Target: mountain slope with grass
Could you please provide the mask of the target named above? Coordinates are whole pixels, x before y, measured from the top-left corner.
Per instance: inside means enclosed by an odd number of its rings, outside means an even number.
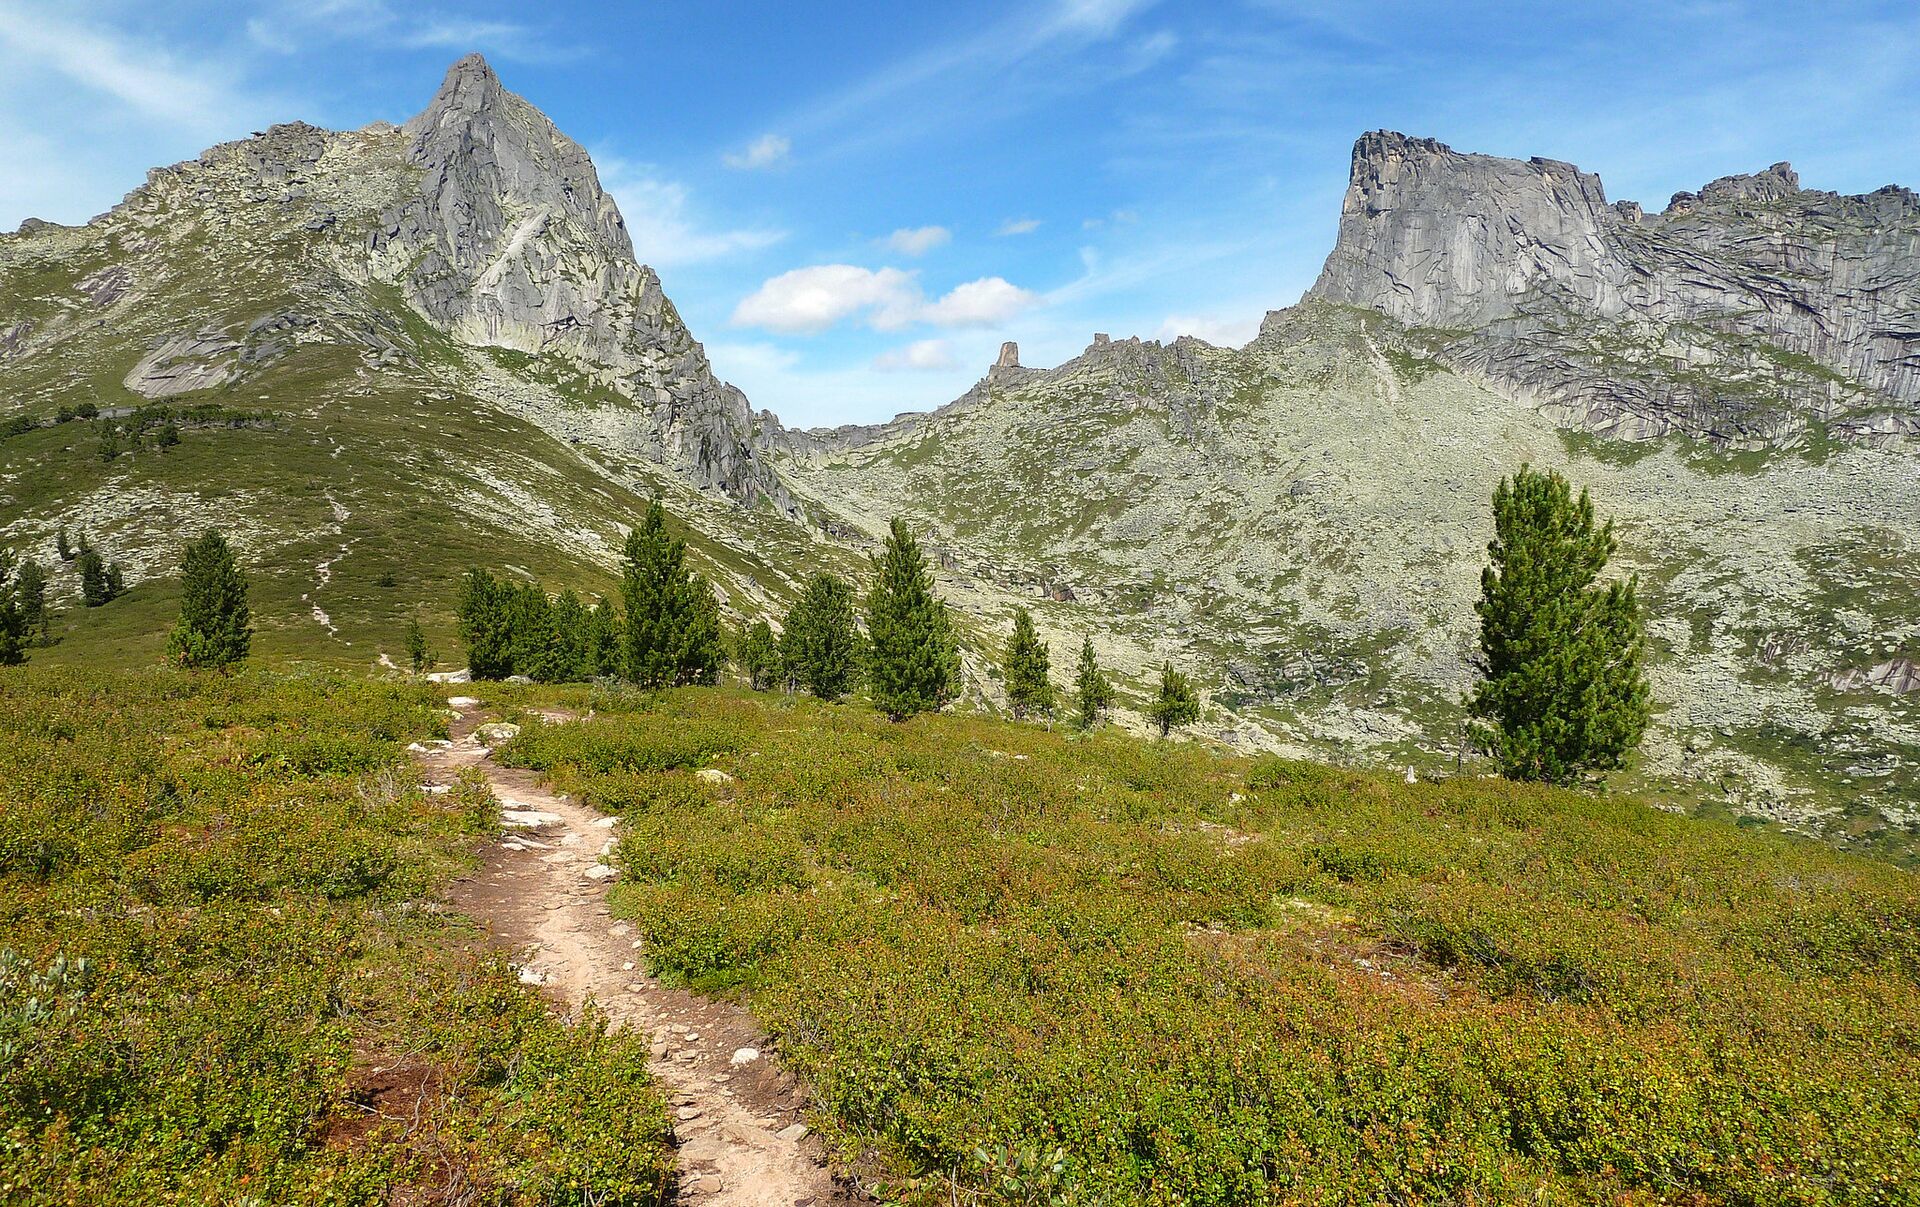
[[[1620,523],[1619,572],[1640,574],[1653,637],[1655,724],[1642,756],[1619,781],[1678,808],[1724,809],[1867,843],[1910,829],[1920,792],[1914,458],[1901,411],[1911,384],[1895,347],[1911,295],[1910,194],[1835,199],[1774,176],[1734,179],[1644,222],[1536,164],[1468,157],[1399,136],[1362,139],[1342,238],[1313,297],[1270,317],[1246,348],[1104,338],[1056,369],[1023,368],[1011,350],[967,396],[934,413],[852,430],[793,432],[716,379],[581,149],[474,56],[454,64],[426,110],[405,123],[338,132],[288,123],[155,173],[120,205],[81,228],[31,222],[0,240],[0,542],[55,568],[56,642],[38,662],[148,664],[162,657],[181,549],[207,525],[222,527],[254,580],[259,656],[364,668],[402,662],[408,621],[418,618],[442,668],[463,664],[451,608],[467,565],[607,597],[627,526],[660,494],[733,625],[779,616],[821,568],[862,581],[896,513],[924,536],[956,615],[968,706],[1005,707],[995,662],[1017,607],[1028,606],[1057,659],[1089,637],[1118,682],[1122,718],[1137,727],[1162,662],[1173,659],[1209,697],[1203,735],[1238,745],[1443,774],[1477,765],[1460,740],[1491,487],[1523,462],[1560,469]],[[1579,424],[1567,397],[1487,367],[1495,343],[1508,364],[1551,363],[1668,406],[1666,421]],[[1520,235],[1463,248],[1457,270],[1419,277],[1429,233],[1480,212],[1454,195],[1482,175],[1515,196]],[[1691,318],[1641,298],[1624,318],[1602,285],[1649,255],[1669,270],[1692,254],[1713,261]],[[121,565],[131,590],[104,608],[80,608],[76,568],[53,554],[63,526]],[[1576,209],[1605,229],[1609,257],[1555,293],[1546,247]],[[1794,250],[1824,230],[1837,239],[1833,271],[1793,276],[1763,255],[1769,231]],[[1833,313],[1829,344],[1739,298],[1746,287]],[[1647,345],[1609,358],[1573,345],[1619,327]],[[1401,313],[1396,284],[1418,279],[1420,305]],[[1573,309],[1543,318],[1542,289]]]

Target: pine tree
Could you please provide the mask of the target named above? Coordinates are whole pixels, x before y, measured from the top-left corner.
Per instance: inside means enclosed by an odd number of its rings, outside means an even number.
[[[506,624],[513,674],[540,682],[554,682],[560,659],[557,638],[552,625],[551,602],[543,589],[534,583],[504,584]]]
[[[772,684],[778,668],[779,657],[773,632],[767,621],[760,619],[740,634],[735,661],[747,677],[750,688],[755,691],[766,691]]]
[[[93,548],[83,545],[77,555],[76,568],[81,582],[83,603],[86,607],[93,608],[103,606],[113,598],[112,582],[104,558]]]
[[[824,700],[837,700],[851,688],[859,662],[860,640],[855,623],[852,589],[846,582],[829,573],[816,573],[784,622],[779,650],[791,682],[805,687],[813,694]]]
[[[107,562],[105,569],[105,583],[106,601],[110,601],[123,595],[126,590],[121,568],[119,562]]]
[[[179,619],[168,641],[168,656],[188,668],[224,667],[247,658],[252,634],[247,582],[229,545],[217,531],[211,528],[185,550],[182,562],[182,598]]]
[[[1093,644],[1089,636],[1084,638],[1075,678],[1076,727],[1084,731],[1093,728],[1112,705],[1114,694],[1113,688],[1098,664]]]
[[[1164,663],[1158,695],[1148,710],[1149,718],[1155,723],[1162,738],[1167,737],[1173,728],[1191,723],[1199,718],[1200,708],[1197,696],[1188,678],[1174,670],[1169,662]]]
[[[476,567],[469,570],[463,580],[457,613],[461,636],[467,648],[470,673],[474,679],[489,680],[506,679],[514,673],[512,619],[512,587],[495,579],[487,570]]]
[[[685,543],[667,533],[662,505],[656,500],[651,503],[643,520],[627,537],[622,591],[626,610],[624,659],[627,678],[650,688],[679,684],[715,682],[726,657],[720,631],[718,605],[710,583],[684,568]]]
[[[617,676],[622,669],[624,658],[624,638],[619,619],[610,601],[600,600],[590,611],[588,621],[589,674],[593,676]]]
[[[56,542],[56,551],[62,563],[71,563],[75,558],[77,551],[73,545],[67,529],[63,525],[58,531]],[[81,546],[85,545],[84,533],[81,538]]]
[[[1637,579],[1600,585],[1596,580],[1616,548],[1611,522],[1596,528],[1592,502],[1584,488],[1576,501],[1564,476],[1523,466],[1511,480],[1503,479],[1493,494],[1495,537],[1488,547],[1490,563],[1482,574],[1480,681],[1468,702],[1473,738],[1509,778],[1567,784],[1618,768],[1643,735],[1649,716],[1648,686],[1643,670],[1643,621],[1637,597]]]
[[[424,632],[417,614],[409,618],[405,639],[405,647],[411,669],[415,674],[423,673],[433,665],[435,659],[428,646]]]
[[[549,611],[549,673],[554,675],[553,682],[581,682],[591,677],[594,671],[590,612],[575,591],[566,589],[553,599]]]
[[[1006,651],[1004,671],[1009,701],[1016,718],[1023,718],[1031,712],[1050,716],[1054,703],[1054,688],[1049,678],[1050,660],[1048,647],[1038,636],[1028,610],[1023,607],[1015,610],[1013,633]]]
[[[922,711],[937,710],[953,697],[958,677],[958,657],[944,603],[934,595],[932,580],[920,548],[902,519],[895,518],[868,598],[869,688],[875,703],[891,720],[899,721]]]
[[[0,666],[19,665],[25,663],[30,630],[26,610],[21,600],[14,556],[9,552],[0,549]]]
[[[42,644],[50,644],[52,611],[48,603],[47,594],[50,578],[49,570],[34,559],[27,559],[20,564],[15,579],[15,591],[28,637]]]
[[[156,445],[161,448],[168,448],[180,444],[180,432],[178,426],[170,420],[159,427],[156,434]]]

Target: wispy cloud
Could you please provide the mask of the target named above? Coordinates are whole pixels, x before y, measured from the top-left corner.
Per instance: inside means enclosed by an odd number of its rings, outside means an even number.
[[[639,259],[658,268],[714,260],[768,248],[785,239],[785,231],[762,228],[715,228],[695,214],[689,189],[680,182],[664,178],[649,165],[633,163],[616,155],[602,153],[594,156],[603,187],[616,198]]]
[[[912,342],[902,347],[887,350],[873,360],[874,368],[888,372],[908,371],[919,372],[938,372],[955,368],[958,364],[951,342],[937,337]]]
[[[763,170],[781,166],[790,161],[792,148],[791,140],[783,136],[770,133],[753,140],[742,152],[723,154],[723,162],[729,167],[738,170]]]
[[[554,62],[578,58],[583,49],[571,43],[556,41],[541,29],[522,22],[475,18],[453,11],[417,6],[396,7],[387,0],[272,0],[263,12],[248,19],[245,28],[250,39],[259,46],[283,54],[295,54],[323,45],[351,42],[375,43],[386,48],[409,50],[438,49],[461,53],[481,51],[500,59],[527,62]]]
[[[238,87],[219,64],[198,59],[190,65],[161,46],[116,30],[70,19],[60,10],[0,0],[0,44],[23,69],[37,68],[53,72],[89,92],[127,107],[143,119],[186,128],[199,135],[228,129],[258,107],[255,101]]]
[[[951,242],[951,231],[943,226],[931,225],[923,227],[898,229],[881,242],[883,246],[900,254],[912,257],[919,257],[936,248]]]
[[[1042,225],[1042,220],[1026,216],[1026,218],[1010,219],[1002,223],[995,233],[1002,237],[1018,236],[1032,233],[1038,230]]]

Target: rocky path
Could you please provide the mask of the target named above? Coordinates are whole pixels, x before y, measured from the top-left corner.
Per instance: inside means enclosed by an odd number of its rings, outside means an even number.
[[[575,1016],[590,998],[605,1009],[615,1024],[651,1035],[651,1068],[670,1098],[679,1158],[679,1202],[730,1207],[800,1207],[857,1201],[831,1178],[804,1121],[805,1090],[779,1068],[766,1035],[743,1009],[662,985],[641,968],[641,943],[628,925],[613,918],[604,899],[613,873],[600,857],[612,847],[615,820],[545,789],[535,774],[494,764],[480,733],[491,719],[468,697],[448,700],[459,717],[451,729],[452,742],[416,748],[429,784],[451,784],[462,768],[475,767],[488,777],[502,806],[506,835],[488,850],[483,868],[452,888],[452,905],[481,923],[497,945],[516,953],[523,981],[539,985]]]

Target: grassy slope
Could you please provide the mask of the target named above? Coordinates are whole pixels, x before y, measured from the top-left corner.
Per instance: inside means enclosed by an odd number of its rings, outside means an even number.
[[[444,1200],[475,1193],[500,1203],[663,1202],[672,1170],[664,1103],[651,1086],[641,1041],[561,1024],[463,922],[432,908],[441,883],[470,864],[475,836],[497,825],[497,805],[482,784],[428,796],[414,782],[400,744],[445,729],[433,696],[417,688],[310,676],[201,677],[19,670],[0,672],[0,1201],[25,1204],[296,1203],[339,1205]],[[89,972],[51,987],[30,982],[61,959],[89,961]]]
[[[1287,760],[1231,758],[1106,734],[1086,741],[977,717],[927,717],[892,726],[863,708],[707,689],[664,696],[485,686],[506,705],[555,699],[597,710],[590,722],[527,729],[508,754],[626,820],[618,908],[639,925],[661,970],[710,989],[739,988],[779,1035],[787,1059],[814,1080],[828,1134],[909,1201],[946,1202],[953,1183],[989,1202],[1347,1202],[1920,1203],[1920,1102],[1910,1082],[1920,1021],[1920,876],[1799,840],[1679,817],[1634,802],[1471,779],[1419,786]],[[689,772],[710,765],[737,778],[715,789]]]

